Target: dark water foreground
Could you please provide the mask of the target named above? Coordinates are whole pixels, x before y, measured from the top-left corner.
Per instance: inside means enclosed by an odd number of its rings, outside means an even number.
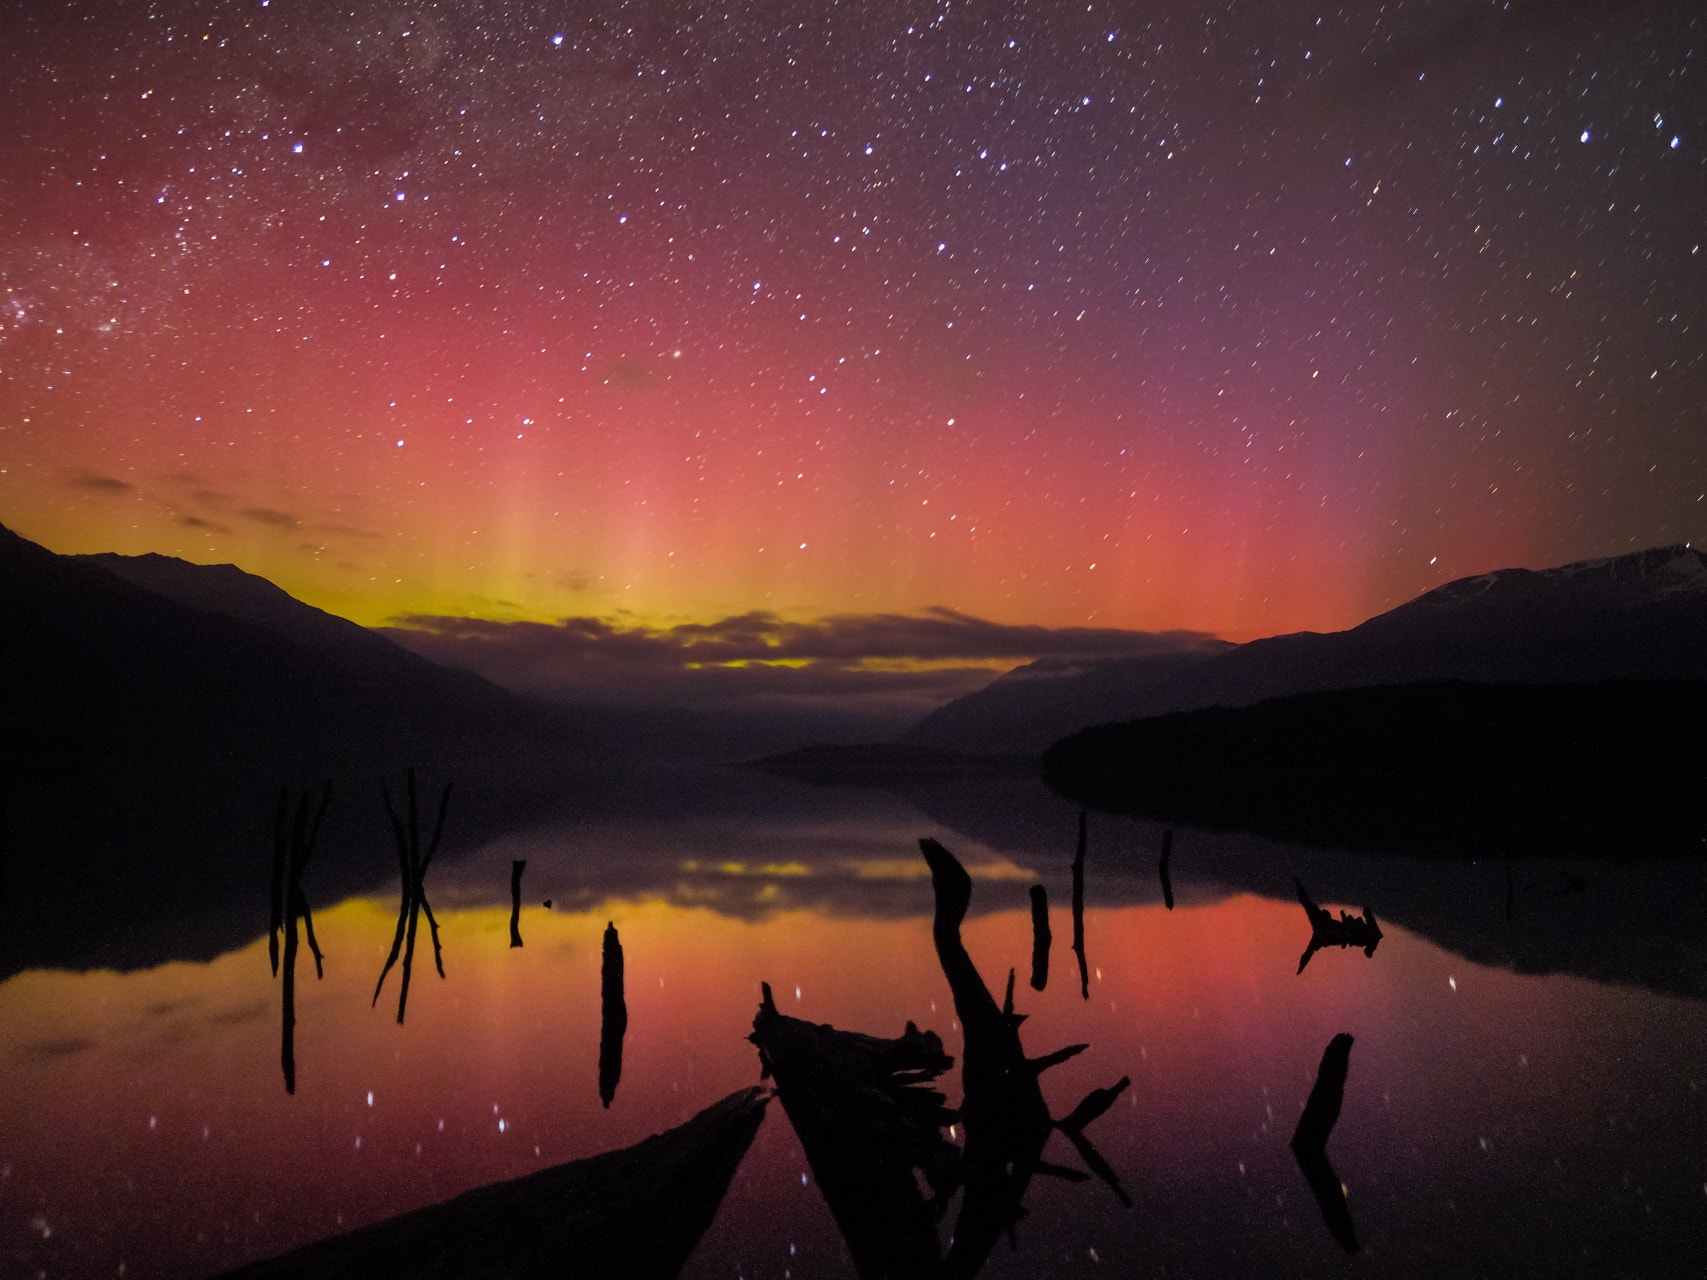
[[[279,1071],[280,986],[268,958],[265,856],[248,940],[219,954],[122,972],[26,969],[0,985],[0,1274],[187,1276],[215,1275],[489,1187],[635,1147],[760,1084],[777,1090],[682,1272],[695,1278],[876,1275],[867,1219],[912,1223],[891,1274],[1063,1275],[1094,1271],[1179,1275],[1686,1275],[1707,1231],[1707,931],[1701,871],[1681,863],[1368,857],[1175,826],[1163,886],[1161,825],[1090,813],[1078,855],[1080,813],[1022,778],[936,780],[909,792],[815,789],[729,770],[632,779],[624,801],[445,850],[423,876],[442,942],[444,979],[422,958],[401,1025],[394,1000],[373,998],[405,901],[388,832],[374,894],[343,900],[324,891],[336,843],[318,849],[303,878],[326,973],[298,970],[294,1096]],[[609,1023],[607,925],[621,935],[621,1077],[601,1099],[601,1042]],[[935,838],[967,872],[965,915],[948,930],[920,835]],[[850,1168],[886,1169],[887,1202],[849,1202]],[[1034,990],[1038,885],[1055,961]],[[692,1223],[685,1209],[651,1235]],[[270,807],[256,821],[269,853]]]

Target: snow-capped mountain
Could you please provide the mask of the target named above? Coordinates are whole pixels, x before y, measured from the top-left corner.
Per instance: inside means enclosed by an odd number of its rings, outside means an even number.
[[[905,742],[973,753],[1037,753],[1050,743],[1089,725],[1217,705],[1240,706],[1295,693],[1433,680],[1575,682],[1608,679],[1707,679],[1707,553],[1679,545],[1537,571],[1513,568],[1456,580],[1344,632],[1282,635],[1212,652],[1109,662],[1064,671],[1033,663],[931,713],[902,738]]]

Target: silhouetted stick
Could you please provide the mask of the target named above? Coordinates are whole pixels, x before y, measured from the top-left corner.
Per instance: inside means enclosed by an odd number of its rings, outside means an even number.
[[[270,883],[271,901],[269,952],[273,976],[278,976],[280,956],[280,932],[284,924],[286,866],[288,842],[289,786],[281,788],[275,815],[274,836],[274,853]]]
[[[375,989],[371,1007],[376,1004],[385,979],[399,957],[406,934],[408,919],[411,913],[411,897],[413,890],[413,878],[404,828],[394,808],[386,784],[382,779],[382,796],[393,833],[399,860],[402,901],[393,942]]]
[[[1513,901],[1514,895],[1512,861],[1510,852],[1508,848],[1504,856],[1506,887],[1505,918],[1509,923],[1513,917]]]
[[[514,948],[524,946],[519,927],[519,919],[521,900],[521,878],[526,865],[526,859],[517,859],[512,861],[511,889],[512,901],[512,913],[510,921],[510,946]]]
[[[1031,887],[1030,891],[1033,932],[1032,962],[1030,984],[1034,990],[1041,992],[1045,990],[1048,976],[1049,955],[1052,938],[1048,918],[1047,893],[1044,885],[1036,884]]]
[[[1326,1226],[1348,1254],[1356,1253],[1359,1247],[1341,1183],[1326,1156],[1325,1145],[1341,1111],[1353,1037],[1341,1032],[1333,1038],[1323,1055],[1316,1082],[1306,1103],[1291,1143],[1292,1150],[1322,1212]]]
[[[624,957],[618,934],[613,922],[608,922],[603,937],[603,950],[601,972],[601,1000],[602,1010],[599,1061],[599,1091],[604,1108],[609,1108],[621,1077],[623,1041],[627,1024],[627,1013],[624,992]]]
[[[287,1094],[294,1094],[296,1086],[296,1068],[294,1051],[295,1005],[295,966],[298,949],[297,919],[294,896],[286,910],[282,991],[282,1020],[281,1062]]]
[[[310,908],[305,896],[298,886],[293,893],[292,902],[292,910],[302,922],[306,939],[316,964],[316,975],[319,980],[324,978],[323,956],[315,935]]]
[[[433,946],[435,967],[441,979],[446,977],[442,961],[442,952],[436,918],[422,888],[418,886],[416,895],[419,908],[426,915],[429,926],[430,935]]]
[[[1159,865],[1159,875],[1163,891],[1165,907],[1171,911],[1174,906],[1174,897],[1169,870],[1173,840],[1173,831],[1169,828],[1164,830]]]
[[[402,961],[397,1021],[400,1025],[404,1022],[407,997],[412,973],[412,962],[419,917],[418,904],[412,892],[409,896],[409,905],[405,943]]]
[[[307,942],[316,961],[317,979],[323,979],[323,956],[315,935],[310,907],[301,886],[302,877],[317,843],[322,822],[332,795],[332,779],[327,779],[323,788],[321,800],[300,850],[291,858],[289,891],[294,900],[294,908],[302,920]],[[305,812],[309,796],[305,792],[302,803]]]
[[[404,1022],[407,997],[412,974],[412,963],[420,913],[426,913],[433,945],[435,966],[441,978],[445,976],[437,921],[425,896],[424,875],[442,837],[452,784],[447,783],[442,794],[433,836],[424,856],[421,851],[415,771],[411,766],[407,775],[408,812],[406,823],[393,804],[387,787],[382,780],[382,795],[397,847],[402,885],[398,924],[391,949],[376,986],[373,1001],[375,1005],[386,977],[402,952],[398,1023]]]
[[[295,1009],[295,970],[299,947],[298,923],[300,919],[316,962],[317,978],[323,978],[323,957],[314,934],[311,914],[301,881],[311,857],[331,795],[332,783],[328,778],[311,826],[309,819],[310,792],[303,793],[297,805],[296,817],[287,836],[286,829],[289,810],[289,789],[282,790],[275,823],[275,906],[282,909],[284,941],[282,992],[281,1062],[287,1093],[294,1094],[296,1082],[294,1047]],[[279,973],[275,932],[271,949],[275,973]]]
[[[1084,925],[1084,864],[1087,840],[1087,814],[1082,810],[1079,819],[1077,849],[1072,868],[1072,892],[1073,950],[1077,958],[1082,997],[1089,1001],[1088,968],[1085,948]]]
[[[419,907],[427,916],[434,953],[435,967],[441,979],[445,977],[440,940],[436,918],[425,895],[424,886],[424,876],[440,844],[448,809],[448,804],[453,784],[448,781],[442,793],[432,839],[425,856],[420,859],[415,894]]]

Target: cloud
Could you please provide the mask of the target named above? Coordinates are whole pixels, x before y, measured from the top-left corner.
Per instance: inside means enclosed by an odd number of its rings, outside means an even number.
[[[316,525],[317,530],[338,536],[367,541],[375,541],[382,540],[382,534],[343,523],[332,522]]]
[[[1005,668],[1044,657],[1080,661],[1219,647],[1222,642],[1202,633],[1005,625],[937,607],[919,615],[847,614],[796,623],[760,610],[711,622],[659,627],[619,618],[567,617],[553,624],[425,615],[402,616],[383,634],[434,661],[473,670],[507,687],[566,700],[639,705],[684,705],[742,702],[756,705],[825,704],[909,706],[920,713],[985,685]]]
[[[71,487],[91,492],[116,495],[133,493],[136,486],[118,479],[85,471],[79,471],[70,476],[66,483]]]
[[[229,527],[191,515],[180,516],[178,523],[185,527],[196,529],[202,529],[228,535],[232,532]]]
[[[295,516],[269,508],[253,507],[243,509],[237,513],[248,520],[283,528],[295,528],[301,523]]]

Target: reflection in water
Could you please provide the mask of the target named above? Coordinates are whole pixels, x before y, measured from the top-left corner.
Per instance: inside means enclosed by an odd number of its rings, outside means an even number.
[[[598,1072],[599,1093],[603,1106],[609,1109],[622,1075],[623,1043],[628,1023],[628,1016],[624,988],[624,960],[622,947],[613,921],[606,925],[602,943],[601,982],[601,1027]]]
[[[1085,945],[1084,920],[1084,868],[1087,840],[1087,814],[1082,810],[1079,815],[1076,852],[1072,867],[1072,909],[1073,939],[1072,948],[1076,956],[1081,984],[1082,999],[1089,1000],[1089,979]]]
[[[1342,1032],[1334,1036],[1323,1055],[1314,1086],[1308,1098],[1291,1141],[1292,1150],[1319,1206],[1329,1231],[1348,1255],[1356,1253],[1359,1247],[1342,1183],[1326,1157],[1326,1142],[1341,1113],[1353,1036]]]
[[[302,1089],[290,1098],[277,1088],[279,1032],[263,927],[241,951],[134,973],[26,971],[0,984],[0,1171],[0,1272],[74,1277],[206,1275],[669,1129],[757,1076],[747,1032],[766,976],[780,1015],[897,1035],[910,1016],[968,1063],[932,934],[933,883],[911,843],[919,822],[886,800],[831,822],[814,812],[556,826],[432,863],[434,910],[459,974],[400,1027],[371,1017],[365,973],[337,958],[386,954],[397,901],[315,902],[315,928],[334,962],[323,981],[300,986]],[[1179,829],[1191,852],[1175,911],[1165,913],[1154,862],[1163,827],[1107,819],[1087,879],[1086,929],[1100,939],[1087,1002],[1067,982],[1027,999],[1027,1044],[1093,1043],[1040,1082],[1052,1115],[1067,1114],[1113,1064],[1134,1081],[1094,1127],[1097,1146],[1143,1213],[1130,1213],[1102,1189],[1033,1178],[1017,1255],[997,1245],[979,1280],[1095,1270],[1190,1277],[1329,1275],[1345,1265],[1289,1145],[1330,1037],[1349,1028],[1373,1089],[1352,1092],[1332,1136],[1334,1163],[1356,1158],[1358,1263],[1394,1280],[1465,1274],[1541,1277],[1669,1274],[1702,1243],[1700,1151],[1707,1149],[1707,1003],[1678,993],[1703,990],[1700,875],[1692,870],[1568,866],[1591,889],[1573,894],[1556,862],[1517,867],[1518,929],[1504,923],[1502,866],[1372,860]],[[683,1280],[851,1278],[853,1264],[793,1127],[763,1125]],[[977,889],[959,934],[983,974],[1023,965],[1035,941],[1027,889],[1041,880],[1059,905],[1070,888],[1059,852],[1070,810],[1057,805],[1028,837],[950,838]],[[1382,900],[1382,965],[1324,962],[1298,981],[1296,874],[1331,908]],[[609,920],[620,930],[625,959],[624,1107],[604,1109],[591,1090],[601,1033],[601,936]],[[522,856],[564,909],[531,915],[525,950],[508,948],[507,873]],[[934,1083],[959,1108],[960,1071]],[[310,869],[330,875],[325,835]],[[945,1244],[959,1198],[936,1229]]]
[[[919,844],[930,870],[936,906],[932,934],[939,965],[950,987],[964,1038],[962,1106],[954,1113],[931,1084],[954,1064],[937,1035],[908,1022],[903,1036],[886,1040],[779,1014],[767,982],[751,1038],[759,1047],[765,1075],[775,1075],[781,1098],[860,1275],[868,1280],[926,1280],[977,1275],[1000,1236],[1012,1238],[1030,1181],[1039,1172],[1082,1182],[1088,1175],[1042,1159],[1048,1135],[1059,1127],[1089,1166],[1130,1207],[1114,1173],[1083,1132],[1131,1083],[1124,1076],[1114,1088],[1093,1090],[1063,1121],[1053,1121],[1038,1084],[1041,1073],[1086,1049],[1081,1043],[1034,1060],[1025,1058],[1017,1031],[1025,1017],[1014,1014],[1012,969],[1003,1006],[999,1009],[960,938],[973,883],[956,857],[928,837]],[[942,1254],[935,1229],[957,1187],[965,1191],[947,1252]],[[958,1118],[965,1126],[964,1149],[947,1142],[940,1132]]]
[[[1301,974],[1317,950],[1332,946],[1361,948],[1371,959],[1383,935],[1371,909],[1366,907],[1362,917],[1353,917],[1343,910],[1336,920],[1330,911],[1317,906],[1300,881],[1295,880],[1297,897],[1305,909],[1312,931],[1311,938],[1299,961],[1297,973]]]
[[[1052,936],[1049,924],[1046,887],[1040,883],[1031,887],[1030,892],[1033,939],[1030,985],[1037,992],[1043,992],[1047,986],[1049,958]]]
[[[281,1062],[287,1094],[296,1093],[295,1026],[295,971],[299,948],[298,923],[302,924],[315,961],[317,978],[324,979],[323,956],[314,932],[312,915],[300,881],[316,845],[333,786],[328,778],[310,823],[311,793],[305,792],[299,797],[294,824],[290,823],[290,788],[281,789],[275,819],[269,954],[274,975],[280,971],[279,936],[282,929],[284,939],[282,1002]]]
[[[403,956],[397,1022],[404,1022],[419,915],[424,911],[429,923],[436,967],[441,979],[445,976],[437,921],[425,895],[424,877],[442,837],[452,784],[447,782],[441,795],[434,832],[424,855],[421,851],[415,773],[412,767],[407,772],[407,827],[393,805],[387,786],[382,781],[382,795],[398,853],[401,883],[401,899],[396,931],[391,948],[374,991],[372,1004],[376,1004],[385,980],[402,950]]]
[[[1012,1236],[1030,1180],[1037,1172],[1083,1177],[1042,1161],[1043,1146],[1055,1125],[1037,1082],[1044,1071],[1082,1052],[1088,1046],[1077,1043],[1034,1060],[1025,1058],[1017,1030],[1025,1018],[1012,1010],[1013,973],[1010,969],[1005,1005],[998,1009],[962,941],[961,928],[970,904],[972,881],[958,860],[938,842],[925,837],[919,844],[931,872],[935,901],[932,934],[938,959],[951,991],[964,1036],[962,1119],[965,1125],[964,1170],[965,1196],[943,1272],[950,1277],[974,1276],[1002,1233]],[[1103,1113],[1131,1081],[1125,1077],[1111,1089],[1093,1091],[1060,1125],[1090,1165],[1127,1202],[1114,1175],[1084,1137],[1083,1128]]]
[[[677,1276],[709,1226],[757,1132],[769,1098],[760,1088],[750,1087],[728,1095],[682,1125],[637,1144],[467,1192],[453,1198],[229,1273],[229,1280],[357,1280],[430,1278],[584,1276],[631,1280],[668,1280]]]
[[[1174,906],[1174,895],[1170,872],[1170,863],[1173,841],[1173,831],[1171,827],[1164,830],[1158,867],[1158,873],[1161,884],[1166,909],[1171,911]]]
[[[510,945],[514,949],[523,945],[519,927],[522,875],[527,863],[527,859],[516,859],[512,862],[510,886],[511,890]]]

